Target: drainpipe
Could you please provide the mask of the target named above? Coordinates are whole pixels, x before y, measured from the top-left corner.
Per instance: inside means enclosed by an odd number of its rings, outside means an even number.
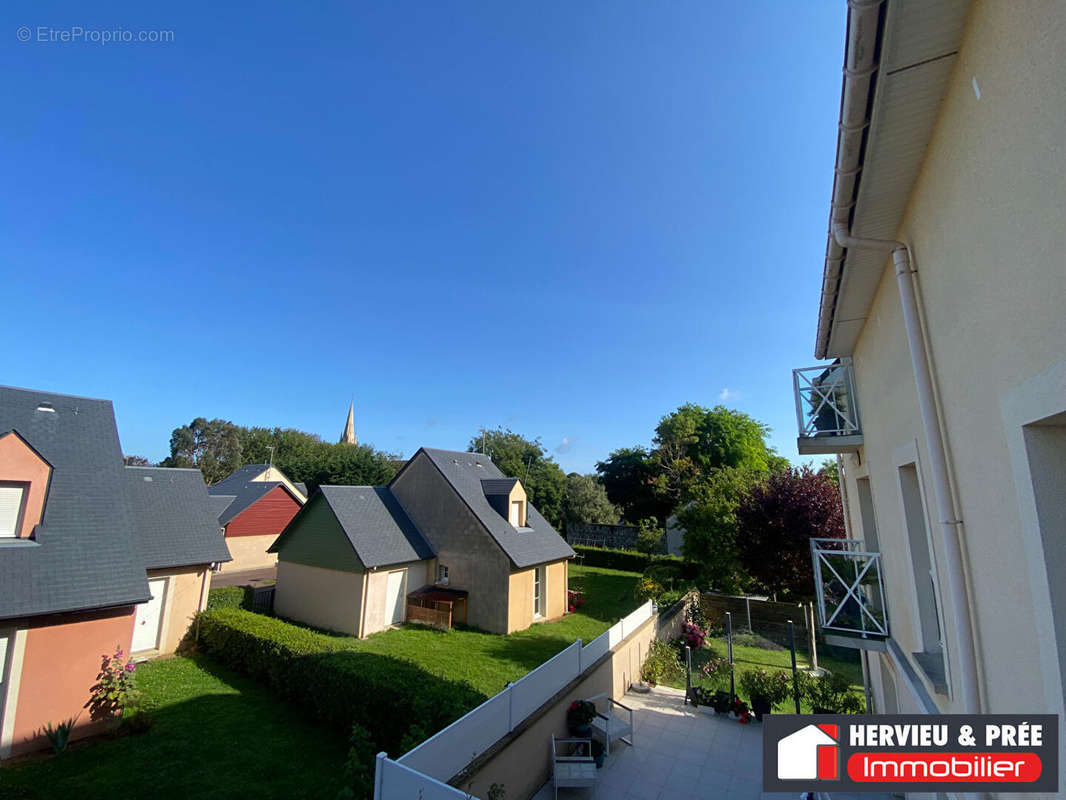
[[[833,226],[833,235],[837,243],[844,248],[873,250],[891,253],[900,294],[905,328],[912,365],[924,435],[928,449],[930,473],[935,495],[939,531],[945,554],[948,589],[952,607],[955,644],[959,659],[959,691],[964,713],[980,713],[980,698],[978,688],[975,643],[971,621],[960,540],[962,521],[956,518],[948,476],[947,457],[933,393],[932,377],[919,318],[913,275],[915,271],[908,245],[898,241],[851,237],[846,224],[837,221]]]

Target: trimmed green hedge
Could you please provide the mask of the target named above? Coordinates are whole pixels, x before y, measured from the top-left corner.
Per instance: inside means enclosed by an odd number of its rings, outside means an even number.
[[[251,591],[248,587],[232,586],[214,588],[209,591],[207,606],[208,610],[224,608],[241,608],[250,609]]]
[[[231,607],[203,611],[199,616],[199,648],[215,660],[269,686],[277,696],[300,705],[347,734],[355,723],[372,732],[376,747],[396,756],[458,718],[488,698],[467,683],[439,678],[409,662],[353,649],[347,640],[322,634],[281,620]]]
[[[637,551],[598,547],[576,545],[572,547],[578,555],[583,557],[583,566],[600,567],[642,573],[651,565],[678,565],[681,569],[681,576],[687,579],[695,579],[698,575],[698,565],[686,562],[680,557],[668,555],[651,555]]]

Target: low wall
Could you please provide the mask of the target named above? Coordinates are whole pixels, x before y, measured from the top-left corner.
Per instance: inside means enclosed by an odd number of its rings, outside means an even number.
[[[504,785],[509,800],[529,800],[550,777],[551,766],[549,752],[552,733],[559,737],[567,737],[566,711],[572,701],[602,694],[620,700],[633,682],[639,679],[640,668],[653,639],[677,638],[685,616],[683,612],[688,602],[688,597],[667,611],[648,620],[572,681],[481,757],[473,762],[460,778],[449,781],[452,785],[479,798],[485,798],[493,783]]]

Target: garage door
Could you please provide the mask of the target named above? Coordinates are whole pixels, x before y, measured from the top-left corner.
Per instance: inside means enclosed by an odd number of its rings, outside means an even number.
[[[137,606],[135,625],[132,646],[133,652],[155,649],[158,643],[167,578],[149,580],[149,587],[152,597],[150,601]]]
[[[388,573],[387,577],[386,596],[386,616],[387,624],[397,624],[402,622],[404,618],[404,587],[406,570],[401,570]]]

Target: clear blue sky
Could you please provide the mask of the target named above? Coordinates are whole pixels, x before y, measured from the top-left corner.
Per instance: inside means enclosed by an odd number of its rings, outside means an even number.
[[[217,3],[138,3],[7,2],[0,11],[4,112],[0,119],[0,256],[5,294],[0,383],[114,399],[124,451],[158,459],[167,455],[170,430],[200,415],[251,425],[294,427],[337,439],[353,394],[360,440],[408,456],[420,445],[462,449],[478,427],[503,425],[543,441],[566,470],[586,471],[617,447],[648,443],[659,417],[683,403],[728,404],[771,425],[777,450],[797,462],[790,369],[811,363],[835,148],[846,8],[844,2],[585,1],[252,3],[230,10]],[[40,42],[38,29],[171,30],[173,43]],[[19,26],[30,28],[31,42],[18,41]]]

